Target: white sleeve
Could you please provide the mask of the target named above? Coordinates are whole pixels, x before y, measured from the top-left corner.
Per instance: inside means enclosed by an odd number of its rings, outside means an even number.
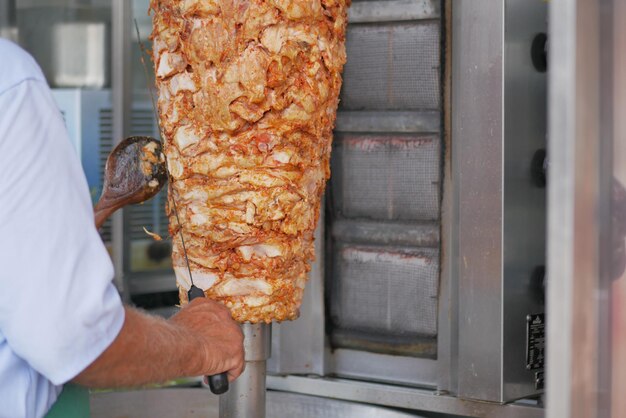
[[[12,350],[55,384],[62,384],[72,379],[96,359],[116,338],[124,322],[124,309],[118,294],[112,283],[113,269],[109,256],[96,230],[88,188],[79,160],[71,145],[60,113],[45,82],[28,78],[0,94],[0,328]]]

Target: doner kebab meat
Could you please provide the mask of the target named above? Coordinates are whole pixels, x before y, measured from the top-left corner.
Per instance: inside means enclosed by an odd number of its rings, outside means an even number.
[[[345,47],[346,12],[351,0],[152,0],[153,24],[153,48],[160,123],[165,139],[164,148],[172,180],[168,202],[170,233],[173,238],[173,263],[182,304],[187,302],[187,292],[191,284],[178,231],[182,229],[194,282],[209,297],[228,306],[234,318],[241,322],[271,322],[297,318],[310,263],[314,257],[313,234],[319,215],[321,197],[330,174],[329,161],[343,66],[346,60]],[[181,225],[175,219],[172,198],[177,206]]]

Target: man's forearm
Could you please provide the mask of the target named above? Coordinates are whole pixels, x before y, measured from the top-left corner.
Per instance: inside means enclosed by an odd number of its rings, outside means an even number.
[[[153,382],[159,382],[178,377],[192,375],[202,368],[202,357],[201,342],[195,336],[172,323],[163,319],[151,316],[131,308],[127,307],[124,325],[117,338],[107,349],[104,353],[74,379],[76,383],[90,387],[124,387],[137,386]]]

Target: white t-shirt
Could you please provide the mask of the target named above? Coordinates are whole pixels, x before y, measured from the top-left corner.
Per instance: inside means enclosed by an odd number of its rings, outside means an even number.
[[[113,269],[109,256],[95,228],[91,201],[86,180],[78,158],[72,147],[62,118],[40,69],[31,56],[11,42],[0,39],[0,418],[41,417],[48,411],[61,390],[61,385],[72,379],[96,359],[116,338],[124,322],[124,309],[118,294],[112,283]]]

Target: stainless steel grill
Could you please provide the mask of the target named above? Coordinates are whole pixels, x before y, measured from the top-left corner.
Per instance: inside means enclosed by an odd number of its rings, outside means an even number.
[[[441,161],[439,140],[438,136],[406,136],[392,135],[380,136],[347,134],[336,138],[333,159],[333,169],[332,186],[334,194],[334,204],[342,216],[352,218],[362,217],[381,220],[437,220],[439,216],[440,167]]]
[[[331,342],[334,347],[390,354],[432,358],[436,352],[438,291],[439,283],[439,235],[442,155],[440,134],[441,88],[440,19],[350,24],[347,37],[347,63],[333,151],[329,222],[332,240],[327,256],[330,261],[326,277]],[[421,116],[432,116],[433,123],[407,123]]]
[[[348,60],[344,70],[344,80],[341,105],[343,109],[394,110],[438,109],[440,104],[440,26],[438,21],[426,21],[419,23],[398,24],[352,25],[348,29],[346,45]]]
[[[336,325],[342,329],[388,336],[421,336],[432,337],[436,335],[438,275],[439,265],[438,251],[434,249],[424,249],[372,247],[341,245],[334,250],[339,254],[335,261],[333,299],[331,313]]]

